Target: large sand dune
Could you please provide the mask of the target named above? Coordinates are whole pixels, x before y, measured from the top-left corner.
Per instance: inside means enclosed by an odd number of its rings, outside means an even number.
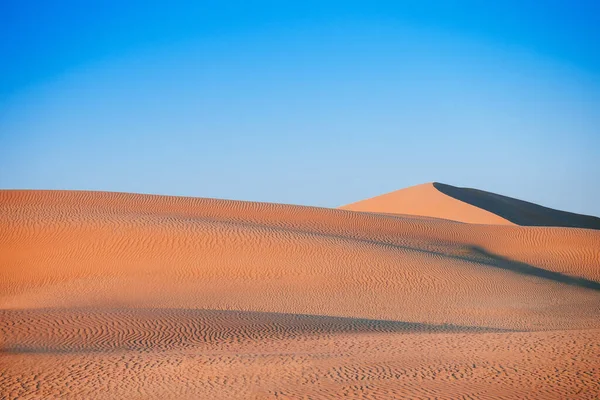
[[[600,230],[518,226],[492,212],[455,199],[430,185],[410,189],[427,203],[420,206],[427,217],[389,214],[394,210],[375,210],[386,214],[250,202],[97,192],[39,191],[0,191],[0,398],[288,398],[498,398],[597,398],[600,388]],[[433,212],[441,202],[428,195],[444,196],[444,209],[481,225],[460,223]]]
[[[339,207],[348,210],[396,214],[406,214],[441,218],[469,223],[486,224],[515,224],[525,226],[546,226],[600,229],[600,218],[557,210],[520,200],[476,189],[458,187],[436,182],[403,189]]]

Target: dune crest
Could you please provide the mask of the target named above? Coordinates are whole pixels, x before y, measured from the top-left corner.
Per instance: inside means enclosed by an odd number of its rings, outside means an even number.
[[[61,191],[0,191],[0,386],[6,398],[74,397],[95,398],[241,398],[355,397],[412,398],[436,395],[450,398],[511,393],[518,398],[543,385],[538,397],[581,397],[598,389],[599,370],[592,361],[600,357],[600,347],[592,345],[600,336],[600,231],[570,228],[522,227],[511,224],[466,224],[442,219],[252,202],[120,193]],[[432,200],[429,206],[443,201],[449,211],[468,212],[478,223],[495,215],[447,196]],[[410,193],[444,196],[431,185],[415,188]]]
[[[436,182],[410,187],[339,207],[347,210],[369,212],[412,215],[445,219],[468,223],[506,225],[570,227],[577,228],[600,229],[600,218],[557,210],[520,200],[476,189],[458,187]]]
[[[445,219],[468,223],[479,224],[514,225],[510,221],[493,213],[465,202],[459,201],[443,193],[436,188],[433,183],[426,183],[388,193],[339,207],[341,209],[355,211],[411,215]]]

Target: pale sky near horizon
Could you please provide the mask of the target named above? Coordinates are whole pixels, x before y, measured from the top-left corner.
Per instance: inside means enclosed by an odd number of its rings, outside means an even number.
[[[560,209],[600,216],[600,7],[593,1],[468,1],[175,1],[150,3],[139,1],[7,1],[0,2],[0,188],[104,190],[224,198],[334,207],[420,183],[433,181],[482,189]]]

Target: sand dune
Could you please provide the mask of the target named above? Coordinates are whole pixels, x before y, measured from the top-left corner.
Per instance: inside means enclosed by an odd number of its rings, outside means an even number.
[[[552,209],[528,202],[476,189],[457,187],[437,182],[433,182],[396,191],[340,207],[347,210],[397,214],[405,214],[448,219],[467,223],[508,225],[513,224],[524,226],[546,226],[600,229],[600,218]]]
[[[431,184],[407,189],[409,195],[422,200],[418,206],[428,217],[367,213],[321,208],[222,200],[96,192],[40,191],[0,191],[0,389],[5,398],[39,398],[61,396],[76,398],[335,398],[345,395],[356,398],[430,398],[484,397],[596,398],[600,371],[594,362],[600,353],[600,231],[586,229],[518,226],[493,213],[445,195]],[[454,222],[440,215],[460,215],[476,225]],[[395,213],[389,208],[368,211]]]

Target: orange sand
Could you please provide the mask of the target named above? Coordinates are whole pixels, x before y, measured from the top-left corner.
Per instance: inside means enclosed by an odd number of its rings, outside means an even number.
[[[597,398],[600,387],[600,231],[590,229],[516,226],[494,214],[436,192],[432,185],[406,189],[410,212],[488,225],[467,224],[441,219],[250,202],[97,192],[35,191],[0,191],[0,398],[224,398],[471,398]],[[384,208],[364,210],[395,213]]]
[[[346,210],[396,214],[403,214],[447,219],[469,223],[511,225],[511,222],[499,216],[485,210],[457,200],[438,191],[431,182],[403,189],[339,207]]]
[[[592,229],[600,229],[600,218],[557,210],[520,200],[476,189],[456,187],[436,182],[414,186],[339,207],[347,210],[380,213],[414,215],[446,219],[468,223],[507,225],[568,227]]]

